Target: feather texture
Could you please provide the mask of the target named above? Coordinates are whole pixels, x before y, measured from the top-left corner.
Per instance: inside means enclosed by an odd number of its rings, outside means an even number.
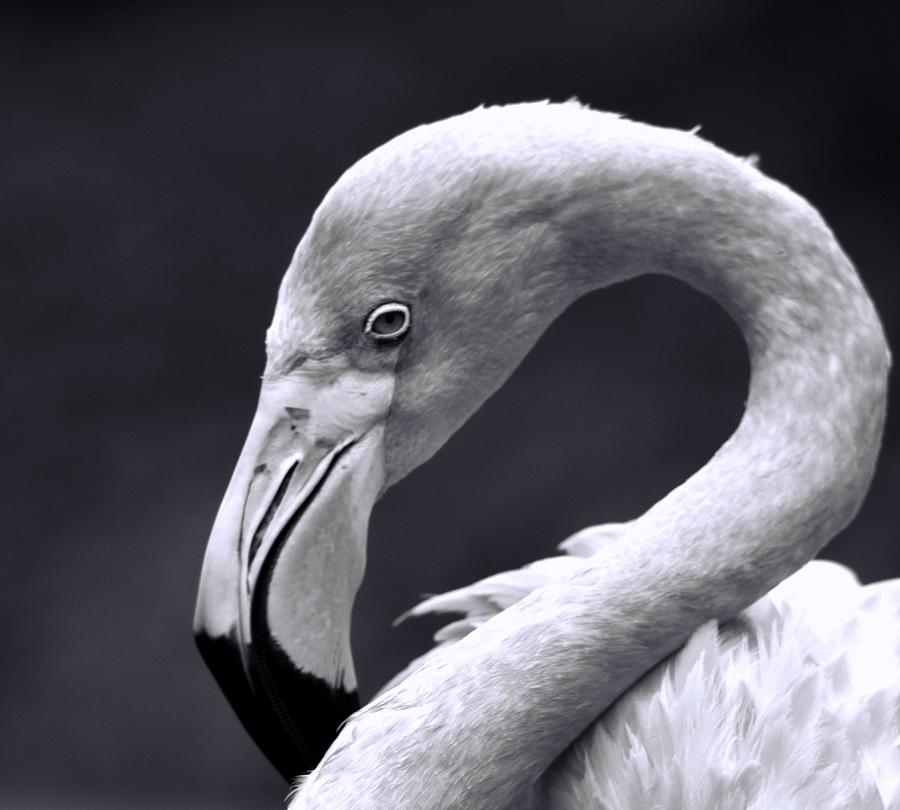
[[[896,810],[900,805],[900,687],[895,676],[900,669],[900,579],[862,587],[849,569],[832,562],[813,560],[728,623],[709,622],[697,629],[683,648],[658,665],[630,689],[575,742],[548,772],[544,785],[544,806],[557,810],[644,808],[651,810],[762,810],[766,808],[858,808],[862,810]],[[392,687],[425,663],[450,652],[458,640],[535,589],[586,564],[589,557],[620,536],[629,524],[611,524],[583,530],[560,545],[568,554],[539,561],[424,600],[399,619],[437,613],[463,614],[435,634],[436,647],[414,662],[385,688]]]
[[[866,590],[842,570],[816,562],[778,588],[853,518],[868,487],[881,439],[889,354],[879,319],[851,263],[817,212],[793,192],[692,133],[650,127],[574,105],[525,104],[481,109],[402,134],[358,162],[343,175],[318,208],[284,278],[268,342],[267,391],[301,380],[323,403],[322,424],[360,439],[336,470],[366,497],[335,480],[311,506],[329,519],[315,522],[306,507],[274,564],[306,570],[311,549],[327,560],[342,584],[362,574],[364,526],[375,495],[427,460],[511,373],[551,321],[579,296],[647,272],[670,274],[712,297],[733,317],[747,342],[751,368],[746,410],[736,430],[709,462],[633,522],[589,529],[565,541],[565,554],[431,598],[410,612],[458,614],[437,636],[437,647],[392,681],[394,687],[348,718],[315,770],[304,779],[291,807],[519,810],[541,791],[545,808],[888,807],[896,803],[896,648],[854,621],[894,626],[897,587]],[[261,602],[295,650],[294,665],[301,672],[310,646],[336,637],[350,669],[347,624],[352,596],[319,588],[340,609],[320,610],[321,627],[299,619],[294,587],[286,573]],[[402,300],[415,310],[415,336],[394,353],[378,353],[356,333],[374,304]],[[246,619],[246,591],[231,586],[240,532],[228,531],[208,559],[220,566],[206,591],[215,597],[226,583]],[[221,526],[240,523],[242,478]],[[345,557],[332,552],[342,525],[353,526]],[[390,392],[390,405],[373,411],[367,389]],[[289,733],[307,716],[278,718]]]

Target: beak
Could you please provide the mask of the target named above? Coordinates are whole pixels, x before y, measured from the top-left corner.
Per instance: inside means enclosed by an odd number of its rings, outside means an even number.
[[[322,376],[264,382],[256,415],[214,525],[203,564],[194,627],[199,650],[246,729],[279,771],[289,780],[315,767],[337,735],[340,724],[359,706],[350,646],[350,624],[353,602],[363,574],[369,515],[383,483],[383,421],[392,393],[388,377],[345,371],[323,381]]]

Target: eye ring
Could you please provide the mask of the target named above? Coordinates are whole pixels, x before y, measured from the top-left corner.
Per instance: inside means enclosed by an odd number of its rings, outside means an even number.
[[[364,330],[366,334],[379,343],[387,343],[399,340],[408,332],[411,324],[411,315],[409,306],[400,302],[388,302],[378,306],[370,312],[366,319]]]

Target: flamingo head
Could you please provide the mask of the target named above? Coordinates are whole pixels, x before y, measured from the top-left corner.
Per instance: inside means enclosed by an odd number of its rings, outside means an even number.
[[[276,767],[289,779],[315,766],[337,734],[338,726],[358,706],[349,639],[352,604],[363,574],[369,513],[382,491],[432,455],[478,406],[504,381],[547,326],[578,293],[579,267],[561,247],[566,240],[566,225],[546,187],[558,182],[551,168],[526,172],[506,155],[505,141],[517,131],[516,115],[481,110],[404,134],[363,159],[341,177],[320,205],[284,276],[267,340],[267,360],[257,412],[214,525],[203,568],[194,627],[200,649],[245,726]]]

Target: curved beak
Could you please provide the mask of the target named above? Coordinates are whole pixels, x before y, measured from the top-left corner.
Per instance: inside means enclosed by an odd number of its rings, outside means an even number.
[[[336,736],[340,724],[359,706],[350,646],[350,624],[353,602],[363,574],[369,514],[383,484],[382,422],[390,392],[385,378],[346,371],[324,380],[312,376],[264,382],[255,418],[215,522],[204,559],[194,625],[196,639],[204,659],[248,732],[286,779],[314,768]]]

